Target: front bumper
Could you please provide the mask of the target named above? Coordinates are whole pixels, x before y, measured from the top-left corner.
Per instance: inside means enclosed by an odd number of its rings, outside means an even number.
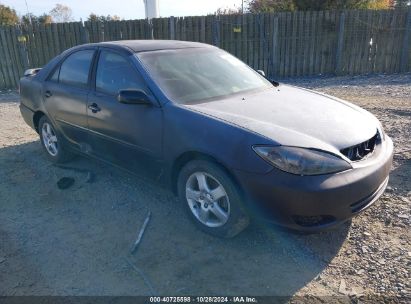
[[[258,174],[234,171],[235,176],[245,191],[249,202],[248,207],[256,216],[289,228],[311,232],[320,231],[342,223],[369,207],[382,195],[387,185],[393,156],[393,142],[387,135],[385,140],[377,146],[373,154],[367,159],[353,163],[353,169],[339,173],[315,176],[298,176],[275,169],[266,174]]]

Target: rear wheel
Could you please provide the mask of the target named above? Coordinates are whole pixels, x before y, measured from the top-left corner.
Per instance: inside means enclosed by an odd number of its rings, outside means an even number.
[[[46,152],[48,159],[55,163],[63,163],[71,159],[73,156],[67,149],[63,147],[60,137],[52,124],[46,116],[42,116],[39,121],[39,126],[38,130],[39,130],[40,139],[42,146]]]
[[[190,217],[199,228],[205,232],[215,236],[228,238],[236,235],[246,228],[249,223],[249,218],[245,211],[239,189],[226,172],[215,163],[203,160],[197,160],[189,162],[181,171],[178,182],[179,196]]]

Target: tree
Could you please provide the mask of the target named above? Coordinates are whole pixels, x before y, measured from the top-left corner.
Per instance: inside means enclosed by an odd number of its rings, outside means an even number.
[[[14,25],[18,23],[19,19],[15,10],[10,8],[10,7],[0,4],[0,25]]]
[[[292,0],[249,0],[248,3],[248,11],[252,13],[264,13],[268,12],[289,11],[293,11],[295,8],[294,1]]]
[[[241,7],[239,8],[233,7],[235,8],[218,8],[217,11],[215,11],[214,15],[237,15],[242,13],[242,11]]]
[[[390,0],[377,0],[373,1],[370,1],[366,4],[364,8],[371,9],[386,9],[390,8]]]
[[[38,22],[42,24],[49,24],[54,22],[52,16],[48,14],[45,13],[39,16],[38,17]]]
[[[21,22],[25,24],[48,24],[53,23],[53,19],[52,16],[45,13],[39,16],[34,15],[34,14],[29,13],[27,14],[22,16],[21,18]]]
[[[89,15],[87,20],[90,21],[99,21],[99,16],[93,13],[89,13],[91,14]]]
[[[28,25],[32,23],[35,23],[37,18],[38,17],[30,13],[28,13],[24,15],[21,18],[21,23]]]
[[[92,13],[90,13],[87,20],[90,21],[98,21],[102,22],[109,21],[118,21],[122,19],[118,16],[116,15],[110,16],[112,15],[102,16],[104,15],[99,15]]]
[[[411,7],[411,0],[393,0],[392,3],[393,1],[393,6],[396,7],[403,8],[407,7]]]
[[[109,20],[116,21],[120,21],[121,20],[120,16],[116,15],[111,16],[109,15],[108,14],[107,18],[112,18]]]
[[[282,0],[249,0],[249,11],[254,13],[265,12],[281,11],[302,10],[316,10],[314,11],[322,10],[345,9],[385,9],[390,7],[391,0]]]
[[[53,18],[56,22],[68,22],[73,21],[72,12],[71,8],[62,4],[56,4],[56,5],[49,13]]]
[[[350,0],[345,0],[347,1],[341,0],[294,0],[295,5],[298,10],[316,10],[314,11],[320,10],[335,9],[346,8],[344,7]]]

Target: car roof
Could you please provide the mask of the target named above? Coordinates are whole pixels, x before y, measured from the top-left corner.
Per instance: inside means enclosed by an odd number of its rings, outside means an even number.
[[[206,44],[195,42],[182,41],[174,40],[122,40],[120,41],[112,41],[81,45],[80,47],[95,46],[107,47],[127,49],[129,51],[134,52],[141,52],[172,49],[197,48],[202,48],[213,47],[213,46]]]

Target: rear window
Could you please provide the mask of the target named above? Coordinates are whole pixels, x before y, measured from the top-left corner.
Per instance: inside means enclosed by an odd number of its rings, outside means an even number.
[[[60,83],[81,87],[86,87],[88,83],[89,72],[92,60],[94,54],[94,50],[83,50],[74,53],[67,57],[60,67],[59,80]]]

